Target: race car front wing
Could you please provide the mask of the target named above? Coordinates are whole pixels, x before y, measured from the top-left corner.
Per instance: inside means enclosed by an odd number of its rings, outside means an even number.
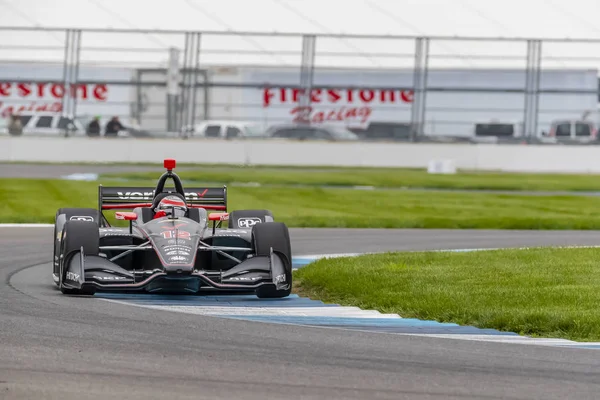
[[[229,290],[254,290],[262,286],[271,285],[278,290],[287,290],[292,282],[290,260],[282,253],[271,249],[269,256],[253,256],[242,261],[236,259],[240,263],[227,270],[214,271],[194,269],[190,272],[169,272],[159,269],[152,271],[129,271],[121,267],[105,257],[94,255],[85,255],[84,248],[66,255],[62,264],[61,273],[61,286],[67,289],[83,289],[92,288],[99,291],[149,291],[154,292],[180,288],[185,291],[194,292],[204,289]],[[128,251],[149,250],[145,244],[141,246],[118,246],[119,249]],[[200,247],[199,250],[224,252],[228,250],[234,251],[242,248],[225,247],[208,249]]]

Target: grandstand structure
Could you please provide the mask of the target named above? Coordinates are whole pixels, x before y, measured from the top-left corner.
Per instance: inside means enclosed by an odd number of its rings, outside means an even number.
[[[539,116],[539,99],[527,99],[528,93],[540,93],[539,78],[543,70],[596,71],[600,65],[600,29],[594,20],[600,11],[600,3],[583,0],[562,1],[558,0],[497,1],[485,0],[252,0],[171,0],[167,3],[154,3],[137,0],[64,0],[53,2],[38,0],[2,0],[0,19],[0,65],[28,65],[30,70],[4,68],[2,80],[62,80],[68,85],[67,66],[75,65],[76,82],[98,83],[104,80],[118,87],[111,90],[117,102],[128,103],[126,109],[136,109],[135,118],[140,120],[142,108],[147,113],[146,120],[157,118],[156,129],[162,129],[166,120],[178,119],[175,129],[194,123],[195,118],[221,117],[238,118],[241,114],[230,111],[240,102],[250,103],[242,93],[243,87],[264,84],[255,80],[271,76],[269,69],[249,84],[242,75],[231,72],[240,68],[287,69],[298,77],[284,83],[310,89],[321,71],[410,71],[413,81],[394,77],[388,88],[427,93],[427,71],[438,69],[511,69],[521,71],[522,91],[510,116],[534,134],[541,129],[538,124],[548,125],[557,115]],[[169,65],[174,54],[180,68],[203,71],[200,77],[186,78],[189,85],[208,84],[207,71],[211,74],[210,84],[230,88],[209,100],[207,85],[201,93],[182,94],[193,111],[187,117],[171,115],[165,102],[155,111],[147,111],[154,99],[166,96]],[[410,108],[402,111],[402,119],[437,127],[457,112],[449,105],[435,105],[442,113],[426,123],[426,102],[417,95]],[[500,112],[490,113],[485,110],[506,108],[505,101],[488,106],[475,99],[470,99],[455,107],[473,108],[467,121],[449,121],[462,129],[470,129],[474,121],[497,119]],[[563,81],[577,81],[573,88],[551,87],[555,90],[570,91],[571,99],[590,94],[589,75],[563,76]],[[575,101],[566,100],[563,112],[565,119],[593,111]],[[356,74],[344,81],[333,81],[341,86],[383,85]],[[129,71],[124,75],[116,69],[136,69],[137,82],[131,83]],[[133,100],[125,99],[123,85],[133,85]],[[54,71],[35,69],[37,63],[57,65]],[[115,68],[114,72],[94,72],[100,66]],[[157,94],[145,87],[158,87],[162,81],[164,88]],[[458,77],[455,86],[470,86]],[[109,108],[98,113],[116,113]],[[502,92],[504,86],[489,89]],[[261,109],[258,104],[243,107]],[[75,103],[69,113],[77,113]],[[492,84],[497,78],[487,78]]]

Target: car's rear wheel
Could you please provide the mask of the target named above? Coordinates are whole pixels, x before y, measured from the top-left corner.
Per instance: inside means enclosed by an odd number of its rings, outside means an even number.
[[[255,291],[258,298],[282,298],[290,295],[292,288],[292,254],[290,237],[288,228],[284,223],[278,222],[268,222],[255,225],[252,231],[252,244],[254,252],[257,256],[270,256],[271,252],[271,247],[275,251],[282,253],[285,258],[286,278],[289,284],[289,288],[282,290],[278,290],[272,285],[260,287]]]

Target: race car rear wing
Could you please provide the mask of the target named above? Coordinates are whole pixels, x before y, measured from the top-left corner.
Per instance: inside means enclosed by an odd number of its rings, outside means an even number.
[[[138,207],[151,207],[154,196],[155,187],[106,187],[99,185],[98,199],[99,201],[99,210],[124,209],[132,209]],[[223,187],[216,187],[188,188],[184,190],[187,203],[189,207],[211,210],[227,211],[227,189],[224,185]],[[174,188],[165,188],[163,192],[175,193]]]

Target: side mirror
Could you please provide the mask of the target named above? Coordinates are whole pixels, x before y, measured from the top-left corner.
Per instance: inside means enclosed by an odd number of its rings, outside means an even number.
[[[137,214],[133,212],[116,212],[115,214],[115,218],[118,220],[122,220],[133,221],[137,220]]]

